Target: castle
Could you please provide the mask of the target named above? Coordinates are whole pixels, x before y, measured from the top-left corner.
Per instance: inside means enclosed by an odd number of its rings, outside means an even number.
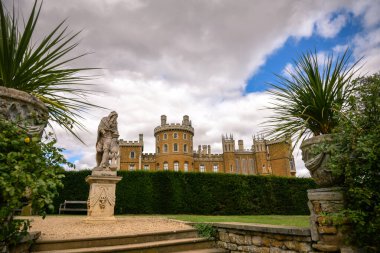
[[[253,138],[253,144],[250,149],[244,149],[244,145],[243,140],[238,140],[238,148],[235,147],[235,141],[232,135],[228,136],[222,136],[222,140],[223,154],[212,154],[210,145],[199,145],[197,151],[193,151],[193,145],[194,129],[187,115],[183,116],[182,124],[168,124],[166,115],[161,115],[161,125],[156,127],[154,130],[156,153],[143,153],[144,143],[142,134],[139,134],[139,141],[125,141],[121,139],[119,142],[120,148],[120,153],[119,166],[120,170],[135,170],[158,171],[167,170],[171,171],[194,172],[209,172],[234,174],[255,175],[295,176],[296,170],[294,164],[294,160],[291,151],[291,144],[290,140],[267,140],[263,138]]]

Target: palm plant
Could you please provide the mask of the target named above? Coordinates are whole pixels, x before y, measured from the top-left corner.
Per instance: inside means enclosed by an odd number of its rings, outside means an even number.
[[[274,137],[281,138],[291,138],[295,141],[295,145],[299,142],[312,135],[315,136],[332,133],[332,131],[337,125],[340,113],[348,101],[355,85],[352,79],[359,68],[356,67],[359,61],[351,63],[351,54],[347,49],[343,54],[335,58],[331,54],[321,63],[316,52],[308,52],[301,55],[297,61],[294,61],[294,69],[287,71],[286,75],[276,75],[278,79],[276,84],[270,84],[271,88],[269,92],[274,100],[268,108],[274,111],[274,115],[269,118],[266,123],[269,128],[268,134]]]
[[[64,26],[64,21],[59,24],[43,39],[37,44],[33,44],[32,39],[38,20],[42,5],[37,6],[37,0],[35,0],[32,10],[21,32],[18,21],[14,11],[11,13],[6,10],[1,1],[0,11],[0,85],[8,88],[12,88],[27,92],[38,98],[47,106],[49,113],[49,119],[56,122],[79,139],[78,135],[74,132],[75,126],[84,130],[84,126],[77,120],[82,118],[81,113],[93,107],[100,107],[86,101],[86,96],[91,93],[84,81],[89,80],[89,76],[82,75],[81,73],[92,68],[71,68],[66,66],[86,54],[70,57],[69,54],[78,44],[75,40],[79,33],[71,34],[67,32],[67,26]]]

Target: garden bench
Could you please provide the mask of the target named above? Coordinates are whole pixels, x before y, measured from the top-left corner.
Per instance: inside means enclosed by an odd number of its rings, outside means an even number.
[[[87,213],[87,201],[71,201],[65,200],[64,203],[61,203],[59,209],[59,214],[60,214],[66,211],[76,212],[77,211],[86,211]],[[82,205],[85,205],[85,208],[82,207]]]

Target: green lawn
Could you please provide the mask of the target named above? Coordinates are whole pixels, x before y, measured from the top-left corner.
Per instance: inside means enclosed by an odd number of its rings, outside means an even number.
[[[309,216],[293,215],[289,216],[283,215],[258,215],[236,216],[217,216],[195,215],[166,215],[167,218],[193,222],[232,222],[253,223],[266,224],[279,225],[290,226],[305,227],[309,227]]]

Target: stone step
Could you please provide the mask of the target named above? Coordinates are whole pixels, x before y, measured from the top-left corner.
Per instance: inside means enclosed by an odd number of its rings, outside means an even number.
[[[33,252],[45,251],[62,250],[68,249],[89,248],[123,245],[145,243],[158,241],[178,239],[193,238],[197,237],[197,231],[194,229],[185,229],[187,230],[169,231],[165,232],[149,233],[132,235],[116,236],[107,237],[87,238],[66,239],[58,240],[37,240],[35,244],[31,247]]]
[[[155,253],[184,252],[188,251],[193,252],[199,252],[195,250],[211,249],[214,245],[214,242],[208,239],[204,238],[187,238],[183,239],[178,239],[159,241],[140,243],[136,244],[118,245],[112,246],[94,247],[82,248],[70,249],[54,250],[42,251],[38,251],[40,253],[89,253],[94,252],[96,253],[113,252],[144,253]],[[207,252],[216,252],[214,251],[204,251]],[[36,253],[37,251],[31,251]]]

